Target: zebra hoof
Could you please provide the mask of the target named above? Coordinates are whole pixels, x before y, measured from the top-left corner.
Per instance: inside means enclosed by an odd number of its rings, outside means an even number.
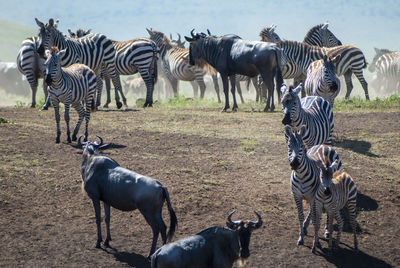
[[[61,138],[57,137],[55,142],[58,143],[60,143],[60,139]]]
[[[299,238],[298,242],[297,243],[298,246],[304,245],[304,242],[302,238]]]
[[[69,143],[71,143],[71,138],[69,136],[67,139],[68,144]]]
[[[44,110],[48,110],[48,106],[44,106],[39,110],[43,111]]]
[[[122,106],[122,104],[119,100],[116,104],[118,109],[120,109]]]

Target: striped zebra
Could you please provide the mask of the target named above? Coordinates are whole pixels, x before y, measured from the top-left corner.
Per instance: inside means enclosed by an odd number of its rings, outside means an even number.
[[[369,67],[370,72],[376,72],[377,80],[379,84],[379,88],[383,88],[383,90],[390,91],[400,91],[400,52],[396,51],[392,51],[387,49],[379,49],[375,48],[376,55],[374,57],[372,62]]]
[[[369,100],[368,85],[363,76],[363,70],[367,65],[364,55],[360,49],[352,45],[343,45],[330,48],[314,46],[294,41],[281,41],[276,45],[283,50],[287,60],[297,63],[305,72],[312,61],[323,59],[324,55],[325,55],[332,59],[340,54],[341,56],[339,61],[335,64],[337,77],[338,76],[344,75],[347,87],[346,97],[348,99],[353,88],[352,79],[352,72],[357,77],[364,90],[366,99]]]
[[[73,64],[67,67],[62,67],[61,60],[67,52],[68,53],[66,49],[59,51],[57,47],[51,47],[49,52],[47,49],[47,59],[45,63],[46,72],[45,79],[47,84],[49,85],[48,90],[51,101],[54,107],[57,127],[57,132],[56,143],[60,143],[60,136],[61,134],[60,125],[59,102],[64,103],[65,111],[64,117],[66,122],[67,130],[67,140],[69,144],[71,141],[69,123],[69,112],[70,104],[79,113],[79,119],[73,132],[72,139],[73,141],[77,140],[77,136],[83,117],[85,117],[86,123],[84,140],[87,141],[88,135],[88,127],[90,119],[90,112],[91,106],[94,110],[94,96],[96,89],[96,74],[87,66],[79,63]],[[84,102],[86,106],[85,109],[82,104]]]
[[[48,24],[46,25],[35,18],[37,24],[40,28],[39,35],[39,46],[37,50],[39,55],[43,55],[46,49],[55,46],[61,49],[67,49],[61,60],[62,66],[68,66],[75,63],[85,64],[96,73],[97,85],[97,99],[96,106],[100,105],[100,99],[102,87],[102,82],[100,78],[101,67],[104,65],[108,73],[112,78],[113,83],[115,87],[115,96],[117,107],[121,109],[122,105],[118,92],[121,92],[124,104],[126,105],[126,99],[123,95],[119,76],[116,71],[115,56],[115,50],[112,41],[102,34],[93,34],[77,39],[71,38],[66,36],[56,28],[54,26],[54,20],[50,19]]]
[[[340,81],[336,75],[336,70],[335,63],[340,60],[341,55],[339,53],[334,59],[329,58],[325,55],[323,59],[312,62],[307,69],[307,74],[306,79],[304,83],[305,91],[307,96],[318,96],[322,97],[330,103],[332,110],[333,106],[335,97],[339,94],[340,88]]]
[[[197,66],[193,66],[189,64],[189,48],[183,48],[173,45],[170,40],[166,37],[164,33],[151,29],[146,29],[150,36],[150,39],[154,41],[160,49],[161,61],[161,66],[164,73],[171,84],[174,93],[174,97],[177,97],[178,93],[178,84],[179,80],[190,81],[195,91],[195,96],[197,96],[197,85],[195,85],[193,81],[197,83],[200,88],[200,98],[204,98],[206,87],[204,80],[204,75],[207,73],[214,74],[216,71],[207,64],[205,64],[203,69]],[[216,93],[220,102],[219,90]]]
[[[354,249],[358,251],[358,246],[356,234],[356,209],[357,189],[355,184],[350,175],[345,172],[338,169],[339,164],[338,160],[330,161],[323,157],[325,148],[320,148],[315,155],[318,160],[314,162],[320,169],[319,187],[317,189],[315,196],[313,213],[312,217],[315,231],[312,252],[315,252],[316,247],[322,248],[319,242],[318,232],[319,230],[321,216],[323,212],[326,212],[328,216],[328,223],[327,221],[329,236],[329,249],[333,249],[332,239],[333,225],[333,219],[336,219],[339,227],[336,240],[336,246],[339,245],[341,233],[343,229],[343,220],[339,211],[347,205],[349,212],[351,225],[352,225],[354,240]]]
[[[146,86],[147,91],[146,96],[146,102],[144,107],[152,105],[154,86],[157,80],[157,63],[159,50],[156,44],[152,41],[146,38],[137,38],[127,41],[112,41],[115,49],[115,62],[116,70],[119,75],[132,75],[139,72]],[[105,67],[103,65],[101,72],[101,76],[104,79],[106,84],[107,100],[103,107],[107,107],[111,101],[110,94],[110,84],[109,75]],[[87,31],[79,29],[74,33],[69,30],[70,36],[78,38],[85,36],[90,33],[90,30]]]
[[[307,228],[310,222],[311,216],[313,213],[313,202],[316,191],[319,186],[319,180],[320,170],[313,159],[313,154],[318,151],[319,148],[324,147],[328,148],[326,156],[331,163],[337,159],[339,164],[338,169],[341,167],[341,162],[336,152],[331,148],[325,145],[320,145],[314,146],[308,149],[305,145],[303,139],[306,129],[304,125],[295,130],[290,126],[286,124],[285,129],[285,135],[288,152],[288,159],[292,170],[291,175],[291,189],[298,213],[299,225],[299,236],[297,245],[301,245],[305,244],[303,239],[307,232]],[[309,213],[304,221],[303,206],[303,200],[307,201],[310,206]]]
[[[311,45],[322,47],[334,47],[342,45],[342,43],[328,28],[329,24],[327,21],[326,23],[317,25],[311,28],[307,33],[303,41],[305,43]]]
[[[305,124],[306,130],[304,133],[303,139],[308,148],[320,144],[332,144],[331,136],[334,129],[333,113],[329,102],[322,98],[317,96],[310,96],[300,99],[298,94],[302,89],[302,84],[301,84],[293,90],[291,86],[288,89],[286,85],[282,85],[281,89],[282,95],[282,111],[284,115],[282,122],[285,125],[289,125],[293,127],[300,127]]]

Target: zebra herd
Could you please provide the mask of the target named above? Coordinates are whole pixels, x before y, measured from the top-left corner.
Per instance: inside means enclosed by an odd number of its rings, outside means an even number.
[[[320,219],[323,212],[327,213],[327,225],[324,233],[329,239],[329,247],[333,250],[332,233],[332,223],[335,218],[339,225],[335,246],[339,245],[343,222],[339,211],[347,205],[354,234],[354,250],[358,248],[356,233],[356,206],[357,188],[351,176],[342,170],[342,161],[333,147],[332,135],[334,128],[333,103],[340,89],[339,76],[344,75],[347,87],[346,98],[350,96],[353,87],[350,75],[354,73],[363,87],[366,99],[369,99],[368,85],[363,76],[363,69],[368,65],[361,49],[351,45],[343,45],[328,29],[328,24],[317,25],[308,32],[303,42],[282,41],[275,31],[275,24],[260,31],[261,41],[246,41],[235,35],[214,36],[209,33],[197,33],[185,38],[191,46],[184,48],[180,38],[173,42],[164,33],[147,28],[150,38],[138,38],[127,41],[114,41],[101,34],[93,34],[89,31],[73,33],[69,30],[70,38],[57,29],[57,23],[51,18],[47,24],[35,20],[40,29],[39,36],[24,40],[17,61],[21,72],[26,75],[32,88],[32,105],[34,106],[38,78],[43,77],[45,93],[54,106],[57,128],[56,142],[60,142],[60,125],[59,102],[64,103],[68,142],[76,140],[80,125],[85,117],[84,155],[94,155],[98,144],[87,142],[90,112],[100,105],[102,78],[106,81],[110,76],[115,87],[115,97],[118,109],[123,105],[119,100],[119,93],[126,106],[126,99],[121,88],[120,75],[140,74],[147,88],[145,107],[152,106],[154,86],[160,69],[171,85],[177,97],[179,80],[196,82],[200,90],[200,97],[204,98],[205,90],[204,75],[211,74],[216,82],[218,71],[223,81],[225,97],[225,110],[229,108],[229,80],[234,100],[233,109],[237,109],[234,84],[241,80],[253,81],[258,91],[258,97],[269,95],[265,110],[274,109],[273,93],[276,84],[282,105],[284,132],[291,171],[291,189],[298,213],[299,227],[298,245],[304,244],[304,237],[311,219],[314,226],[314,237],[313,252],[321,246],[318,239]],[[379,74],[388,76],[397,73],[399,65],[387,63],[400,59],[399,54],[388,51],[380,51],[371,65]],[[77,110],[79,118],[71,139],[69,128],[69,106]],[[284,85],[283,79],[294,78],[296,87]],[[304,220],[303,200],[308,202],[310,211]],[[99,229],[99,203],[100,197],[96,200],[96,221]],[[105,205],[107,216],[107,228],[109,228],[109,202]],[[150,255],[154,252],[157,239],[153,241]],[[256,213],[259,218],[257,229],[262,225],[261,216]],[[165,245],[165,225],[161,234]],[[125,201],[118,200],[121,210]],[[156,251],[168,255],[169,250]],[[106,242],[111,241],[108,229]],[[238,228],[229,218],[229,224]],[[299,93],[308,95],[300,99]],[[95,245],[100,246],[100,237]],[[219,99],[219,88],[215,87]],[[47,100],[44,109],[48,106]]]

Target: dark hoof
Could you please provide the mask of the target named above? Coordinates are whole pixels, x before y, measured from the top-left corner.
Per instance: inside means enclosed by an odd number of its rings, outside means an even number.
[[[122,106],[122,104],[119,100],[116,104],[118,109],[120,109]]]
[[[48,106],[44,106],[39,110],[43,111],[44,110],[48,110]]]
[[[57,137],[55,142],[58,143],[60,143],[60,139],[61,138]]]
[[[37,106],[33,104],[29,107],[31,108],[35,108]]]
[[[104,243],[104,245],[105,247],[110,248],[109,241],[110,240],[106,240]]]
[[[72,141],[76,141],[77,139],[77,137],[74,133],[72,136]]]
[[[103,108],[109,108],[108,104],[107,103],[103,105]]]
[[[68,144],[69,143],[71,143],[71,138],[69,136],[67,139]]]
[[[96,248],[100,249],[101,248],[100,243],[97,243],[95,247]]]
[[[268,112],[268,109],[266,108],[264,108],[263,112]]]
[[[299,239],[297,243],[298,246],[304,245],[304,243],[303,239]]]

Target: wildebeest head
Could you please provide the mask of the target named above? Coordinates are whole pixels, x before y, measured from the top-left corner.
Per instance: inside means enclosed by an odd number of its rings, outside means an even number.
[[[44,58],[45,50],[48,49],[54,45],[53,41],[56,34],[56,30],[58,25],[58,19],[55,23],[53,18],[49,19],[49,23],[45,24],[41,22],[36,18],[35,17],[36,24],[40,27],[38,35],[39,39],[37,51],[40,56]]]
[[[61,65],[60,58],[66,53],[66,49],[59,51],[57,47],[51,47],[50,50],[46,50],[46,58],[47,58],[45,62],[45,75],[44,79],[48,85],[51,85],[54,80],[61,75]]]
[[[71,38],[80,38],[85,36],[91,33],[91,29],[88,30],[78,29],[75,33],[70,30],[69,28],[68,31],[70,35]]]
[[[172,34],[170,34],[170,39],[172,44],[178,47],[185,48],[185,42],[187,41],[183,41],[182,43],[181,36],[179,33],[177,33],[178,37],[178,39],[174,40],[172,36]]]
[[[262,219],[260,215],[255,211],[253,212],[257,215],[258,219],[257,222],[245,220],[242,220],[232,221],[231,217],[235,212],[235,210],[228,215],[226,224],[228,228],[229,228],[238,232],[240,247],[240,257],[245,259],[249,257],[250,255],[249,246],[251,234],[251,232],[261,227],[262,225]]]
[[[288,159],[292,170],[296,170],[299,166],[303,160],[304,157],[307,151],[302,138],[306,131],[306,129],[304,125],[300,126],[300,130],[293,129],[290,125],[286,125],[285,128],[285,134],[286,142],[288,150]]]
[[[302,91],[303,86],[301,82],[294,90],[292,86],[288,88],[285,84],[282,84],[281,90],[282,96],[282,111],[284,115],[282,122],[284,125],[291,124],[293,120],[296,120],[299,114],[301,106],[299,95],[297,94]]]
[[[341,58],[341,54],[339,54],[333,58],[331,58],[326,55],[324,55],[323,60],[322,73],[323,81],[328,87],[331,92],[336,92],[339,88],[339,86],[336,79],[336,69],[335,65],[339,62]]]
[[[277,25],[273,24],[271,26],[265,27],[261,30],[259,36],[261,37],[261,41],[268,42],[276,43],[282,40],[280,38],[274,31]]]
[[[323,186],[323,191],[325,195],[331,195],[331,191],[330,189],[332,182],[333,175],[336,170],[338,170],[339,163],[340,162],[336,159],[330,166],[329,163],[325,163],[320,159],[316,161],[317,166],[321,169],[320,174],[320,181],[322,188]]]
[[[98,142],[84,141],[82,144],[81,140],[82,136],[80,136],[78,140],[78,144],[77,145],[83,149],[83,154],[84,156],[88,155],[92,155],[96,153],[99,149],[105,148],[109,144],[104,145],[103,140],[100,136],[96,136],[99,138],[100,142],[99,144]]]
[[[198,33],[194,34],[194,29],[192,29],[190,33],[191,33],[191,37],[189,37],[185,36],[186,42],[187,40],[190,44],[189,49],[189,64],[193,65],[198,64],[196,65],[202,64],[200,63],[205,60],[202,59],[202,46],[201,48],[202,43],[206,37],[206,34],[202,33]]]

